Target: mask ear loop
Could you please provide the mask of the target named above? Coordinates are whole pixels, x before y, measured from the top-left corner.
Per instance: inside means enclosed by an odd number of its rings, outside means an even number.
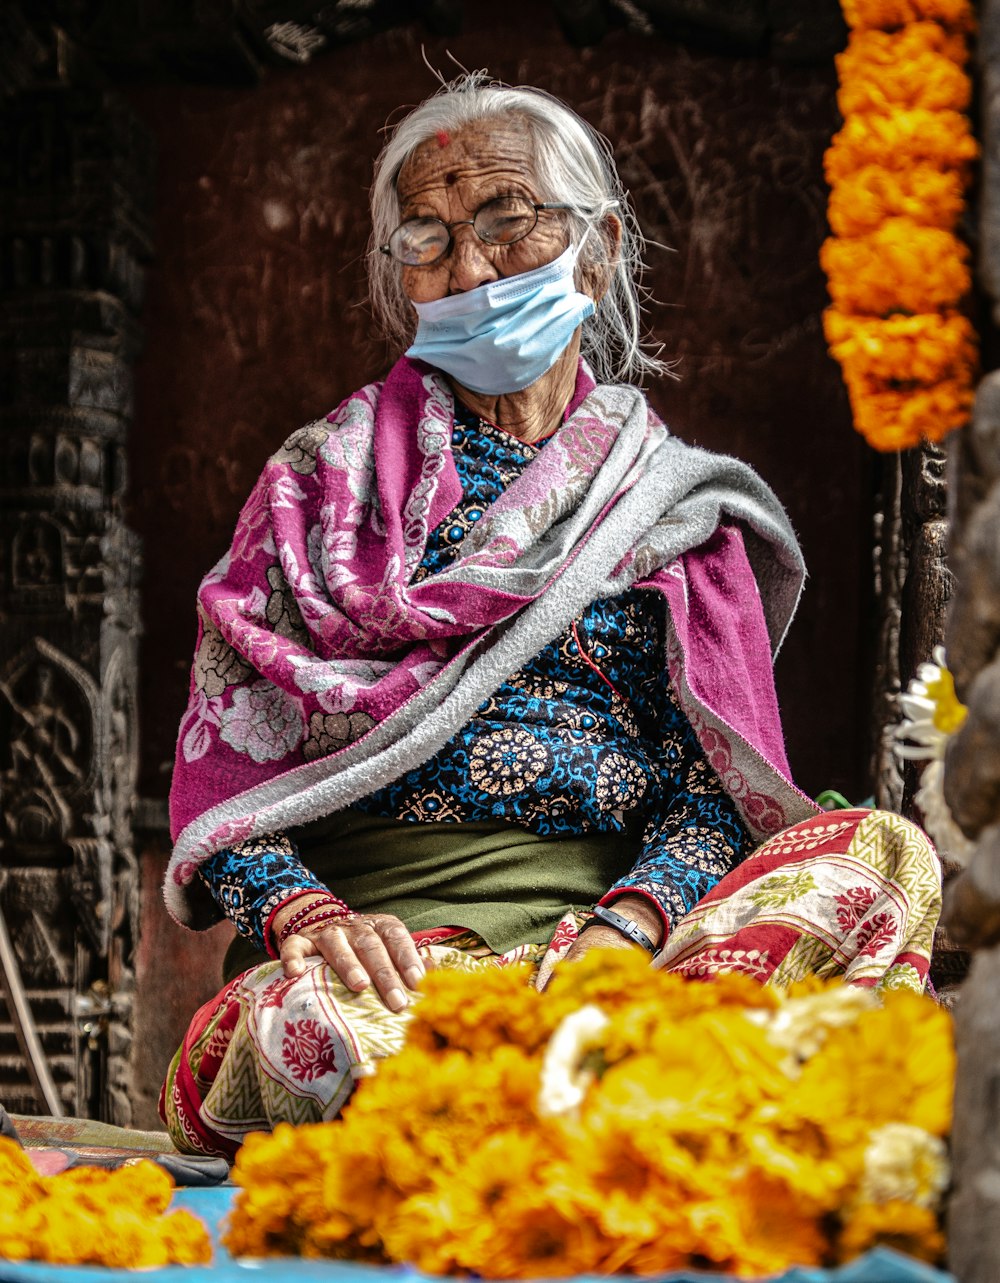
[[[616,198],[605,202],[599,214],[590,214],[585,231],[578,244],[569,246],[573,251],[574,284],[579,290],[579,283],[576,279],[576,271],[579,261],[579,255],[586,241],[592,232],[596,230],[598,221],[611,211],[619,207],[620,203]],[[599,300],[594,300],[595,310],[599,305]],[[611,263],[606,265],[614,272]]]
[[[583,235],[575,245],[571,244],[569,248],[573,251],[572,261],[573,267],[573,280],[575,288],[579,291],[581,283],[577,279],[577,270],[579,266],[579,257],[584,245],[591,233],[595,228],[595,224],[591,216],[588,220],[586,229]]]

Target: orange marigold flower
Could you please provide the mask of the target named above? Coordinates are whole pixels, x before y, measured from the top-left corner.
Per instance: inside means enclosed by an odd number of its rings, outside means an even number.
[[[271,1134],[251,1133],[238,1153],[232,1179],[243,1187],[229,1216],[224,1242],[234,1254],[262,1256],[298,1252],[316,1255],[320,1249],[312,1242],[313,1234],[322,1241],[324,1254],[338,1256],[337,1244],[344,1243],[344,1253],[360,1259],[365,1255],[364,1231],[380,1205],[391,1206],[397,1197],[386,1179],[383,1159],[362,1125],[354,1128],[339,1122],[295,1127],[280,1123]],[[331,1144],[332,1128],[336,1128],[337,1144]],[[400,1100],[400,1108],[405,1110],[407,1101]]]
[[[957,170],[942,170],[924,162],[903,170],[892,170],[876,164],[869,164],[838,180],[831,191],[828,204],[828,218],[832,230],[840,237],[857,237],[873,231],[887,219],[902,216],[924,225],[953,231],[961,216],[964,205],[965,180]]]
[[[975,31],[975,20],[973,7],[969,0],[842,0],[841,7],[848,25],[853,28],[876,28],[887,30],[903,26],[907,23],[930,20],[959,31],[970,32]]]
[[[887,1246],[907,1255],[935,1264],[943,1261],[946,1243],[935,1212],[899,1200],[879,1205],[867,1203],[857,1207],[847,1219],[838,1242],[838,1259],[848,1261],[877,1245]]]
[[[732,1273],[757,1275],[832,1257],[837,1208],[857,1206],[870,1133],[894,1121],[939,1132],[947,1126],[946,1099],[951,1073],[950,1018],[932,1004],[889,993],[884,1008],[863,1006],[845,1020],[839,987],[830,997],[837,1019],[823,1006],[824,986],[805,986],[820,1038],[797,1037],[798,1057],[791,1070],[772,1033],[789,998],[729,975],[701,985],[658,973],[630,952],[613,950],[564,968],[509,1031],[524,1042],[471,1048],[410,1043],[363,1081],[339,1120],[247,1138],[233,1171],[240,1189],[226,1242],[235,1253],[284,1253],[375,1261],[407,1261],[428,1274],[475,1274],[493,1278],[653,1272],[713,1264]],[[607,1043],[586,1046],[594,1079],[577,1110],[554,1116],[539,1113],[540,1067],[548,1046],[538,1030],[592,1003],[607,1016]],[[457,1011],[472,1006],[480,975],[463,974],[442,985],[428,1004],[429,1028],[470,1036]],[[905,1144],[889,1152],[893,1194],[906,1187]]]
[[[44,1194],[45,1187],[27,1155],[17,1142],[7,1137],[0,1137],[0,1217],[13,1217]]]
[[[842,366],[846,384],[860,391],[881,390],[903,391],[945,380],[969,378],[976,365],[976,333],[968,318],[956,312],[890,316],[885,318],[856,316],[829,307],[823,317],[824,331],[831,353]]]
[[[700,1012],[727,1006],[737,1008],[756,1007],[773,1008],[779,1002],[775,995],[750,977],[734,973],[726,976],[723,984],[712,980],[694,985],[688,980],[674,973],[650,968],[646,957],[634,950],[592,949],[583,958],[569,966],[557,968],[543,996],[543,1008],[559,1007],[556,1024],[570,1011],[592,1002],[611,1016],[616,1009],[627,1008],[632,1015],[638,1006],[650,1001],[658,1006],[660,1024],[678,1017],[690,1018]]]
[[[870,112],[850,116],[834,138],[824,156],[824,168],[827,181],[831,186],[864,166],[876,164],[891,170],[905,170],[916,164],[926,164],[941,169],[953,169],[964,172],[978,156],[979,149],[966,116],[956,111],[934,111],[923,108],[913,108],[884,115]]]
[[[184,1209],[178,1209],[164,1217],[160,1231],[168,1262],[179,1265],[193,1265],[210,1264],[212,1259],[211,1241],[202,1222],[198,1217]]]
[[[536,1046],[546,1039],[554,1024],[544,1019],[540,995],[529,983],[530,969],[526,964],[501,968],[480,968],[471,984],[466,971],[455,969],[440,969],[428,974],[421,983],[421,997],[414,1010],[414,1018],[407,1032],[407,1044],[430,1051],[446,1046],[468,1051],[485,1051],[504,1045]]]
[[[781,1273],[795,1266],[817,1266],[823,1263],[828,1251],[826,1237],[819,1219],[793,1190],[786,1185],[756,1174],[742,1181],[734,1180],[726,1191],[726,1202],[732,1206],[737,1236],[738,1273],[756,1277]]]
[[[890,219],[869,236],[854,238],[829,238],[820,249],[820,262],[828,278],[828,289],[833,302],[842,311],[882,317],[894,312],[924,313],[955,307],[971,288],[967,247],[950,232],[920,226],[907,219]]]
[[[146,1160],[113,1171],[84,1166],[47,1178],[38,1178],[27,1156],[11,1141],[0,1138],[0,1252],[9,1259],[45,1261],[65,1265],[83,1264],[132,1269],[211,1261],[211,1241],[203,1222],[186,1212],[165,1213],[173,1191],[173,1183],[166,1171]],[[16,1214],[10,1214],[15,1189],[20,1206]]]
[[[549,1174],[557,1157],[551,1150],[549,1128],[508,1128],[484,1132],[478,1145],[462,1153],[459,1170],[445,1175],[432,1168],[425,1173],[422,1192],[401,1202],[384,1227],[385,1244],[390,1258],[409,1261],[427,1273],[469,1271],[486,1276],[492,1274],[498,1226],[536,1205],[540,1190],[548,1186]],[[597,1263],[593,1259],[580,1268],[592,1268]]]
[[[794,1198],[801,1214],[815,1218],[834,1211],[841,1206],[849,1188],[857,1179],[861,1160],[852,1154],[845,1163],[843,1151],[838,1151],[818,1129],[812,1128],[803,1120],[789,1119],[787,1126],[777,1117],[774,1107],[765,1105],[742,1127],[734,1149],[732,1164],[753,1188],[761,1179]]]
[[[105,1237],[103,1228],[91,1209],[82,1206],[73,1198],[64,1201],[56,1197],[48,1197],[34,1204],[24,1215],[24,1233],[31,1247],[31,1259],[57,1264],[98,1264]]]
[[[710,1199],[718,1194],[718,1175],[701,1153],[693,1154],[687,1138],[656,1134],[654,1128],[637,1127],[634,1119],[625,1119],[611,1111],[602,1111],[600,1118],[592,1114],[574,1136],[569,1128],[574,1185],[580,1199],[610,1239],[638,1244],[669,1237],[675,1251],[690,1252],[691,1245],[680,1209],[686,1202]]]
[[[124,1269],[164,1267],[170,1263],[165,1243],[155,1224],[151,1226],[148,1218],[132,1208],[119,1206],[107,1209],[101,1218],[94,1217],[101,1229],[103,1242],[96,1256],[102,1265],[112,1268]]]
[[[158,1216],[167,1210],[173,1193],[174,1185],[168,1173],[156,1163],[145,1159],[125,1165],[116,1171],[114,1184],[116,1201],[148,1216]]]
[[[605,1272],[603,1264],[613,1246],[594,1219],[580,1213],[576,1207],[552,1200],[549,1191],[543,1186],[526,1184],[521,1198],[504,1207],[503,1215],[491,1217],[492,1232],[487,1253],[475,1270],[495,1278],[550,1278]]]
[[[935,22],[918,22],[897,31],[863,30],[852,33],[846,50],[835,58],[841,84],[836,101],[844,118],[856,112],[889,112],[900,108],[965,111],[971,98],[971,83],[963,68],[967,55],[966,43],[961,35],[948,33]]]
[[[427,1275],[465,1274],[489,1256],[488,1240],[492,1227],[490,1217],[474,1192],[466,1189],[462,1182],[453,1178],[443,1182],[435,1172],[427,1172],[423,1190],[401,1201],[384,1226],[386,1257],[404,1262]]]
[[[886,992],[882,1006],[867,1012],[852,1025],[831,1030],[819,1051],[807,1061],[783,1102],[789,1115],[797,1114],[816,1123],[838,1144],[866,1141],[873,1127],[890,1122],[907,1123],[942,1137],[948,1133],[951,1121],[955,1058],[952,1021],[930,998],[901,991]]]
[[[167,1210],[174,1188],[173,1181],[165,1170],[149,1160],[141,1160],[115,1170],[84,1166],[75,1168],[44,1180],[45,1188],[52,1194],[75,1198],[81,1206],[99,1210],[113,1200],[115,1207],[128,1209],[149,1217],[155,1217]]]
[[[892,452],[912,447],[923,441],[936,442],[942,440],[949,432],[962,427],[969,421],[975,391],[968,382],[950,381],[915,391],[897,392],[848,389],[855,427],[873,447],[885,452]]]

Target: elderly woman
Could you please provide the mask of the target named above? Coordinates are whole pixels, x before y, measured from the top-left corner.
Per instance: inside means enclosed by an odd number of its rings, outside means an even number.
[[[815,971],[863,984],[924,984],[940,892],[936,858],[922,834],[900,818],[866,810],[824,814],[789,781],[770,666],[804,578],[797,540],[777,499],[746,465],[675,441],[629,381],[664,369],[641,348],[636,283],[642,242],[605,143],[567,107],[542,92],[492,85],[473,75],[443,88],[400,123],[378,160],[373,188],[372,298],[391,335],[409,346],[387,375],[290,437],[269,462],[241,515],[232,547],[202,582],[190,704],[180,729],[171,811],[176,841],[165,893],[176,919],[199,928],[225,914],[238,930],[226,960],[226,988],[196,1016],[165,1083],[162,1111],[180,1147],[231,1154],[249,1129],[333,1116],[372,1061],[401,1045],[409,1004],[427,966],[534,962],[536,983],[596,946],[647,950],[652,962],[696,977],[732,968],[778,983]]]

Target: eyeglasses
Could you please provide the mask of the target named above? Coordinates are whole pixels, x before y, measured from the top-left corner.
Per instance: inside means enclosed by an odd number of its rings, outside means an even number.
[[[540,211],[573,210],[589,216],[593,211],[572,205],[559,203],[534,203],[521,196],[501,196],[486,203],[469,219],[447,223],[435,217],[419,217],[406,220],[395,229],[386,244],[379,247],[381,252],[408,266],[431,266],[447,255],[453,247],[452,228],[470,224],[481,240],[490,245],[509,245],[520,241],[535,229]]]

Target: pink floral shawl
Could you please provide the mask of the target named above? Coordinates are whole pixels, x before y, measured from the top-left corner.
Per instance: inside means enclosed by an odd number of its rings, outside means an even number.
[[[584,365],[564,424],[467,536],[458,558],[442,572],[414,581],[429,535],[462,498],[450,448],[454,401],[444,377],[423,363],[402,358],[383,384],[368,385],[327,416],[294,433],[268,462],[238,521],[231,549],[205,577],[198,594],[199,633],[187,710],[180,726],[170,805],[175,845],[164,888],[167,905],[179,922],[206,926],[216,915],[195,871],[204,858],[233,842],[296,826],[345,807],[425,760],[443,745],[502,681],[565,629],[589,602],[639,584],[659,588],[667,598],[669,674],[700,741],[756,836],[764,837],[816,809],[789,781],[770,664],[794,610],[805,573],[794,534],[774,494],[748,466],[671,438],[636,388],[595,385]]]

